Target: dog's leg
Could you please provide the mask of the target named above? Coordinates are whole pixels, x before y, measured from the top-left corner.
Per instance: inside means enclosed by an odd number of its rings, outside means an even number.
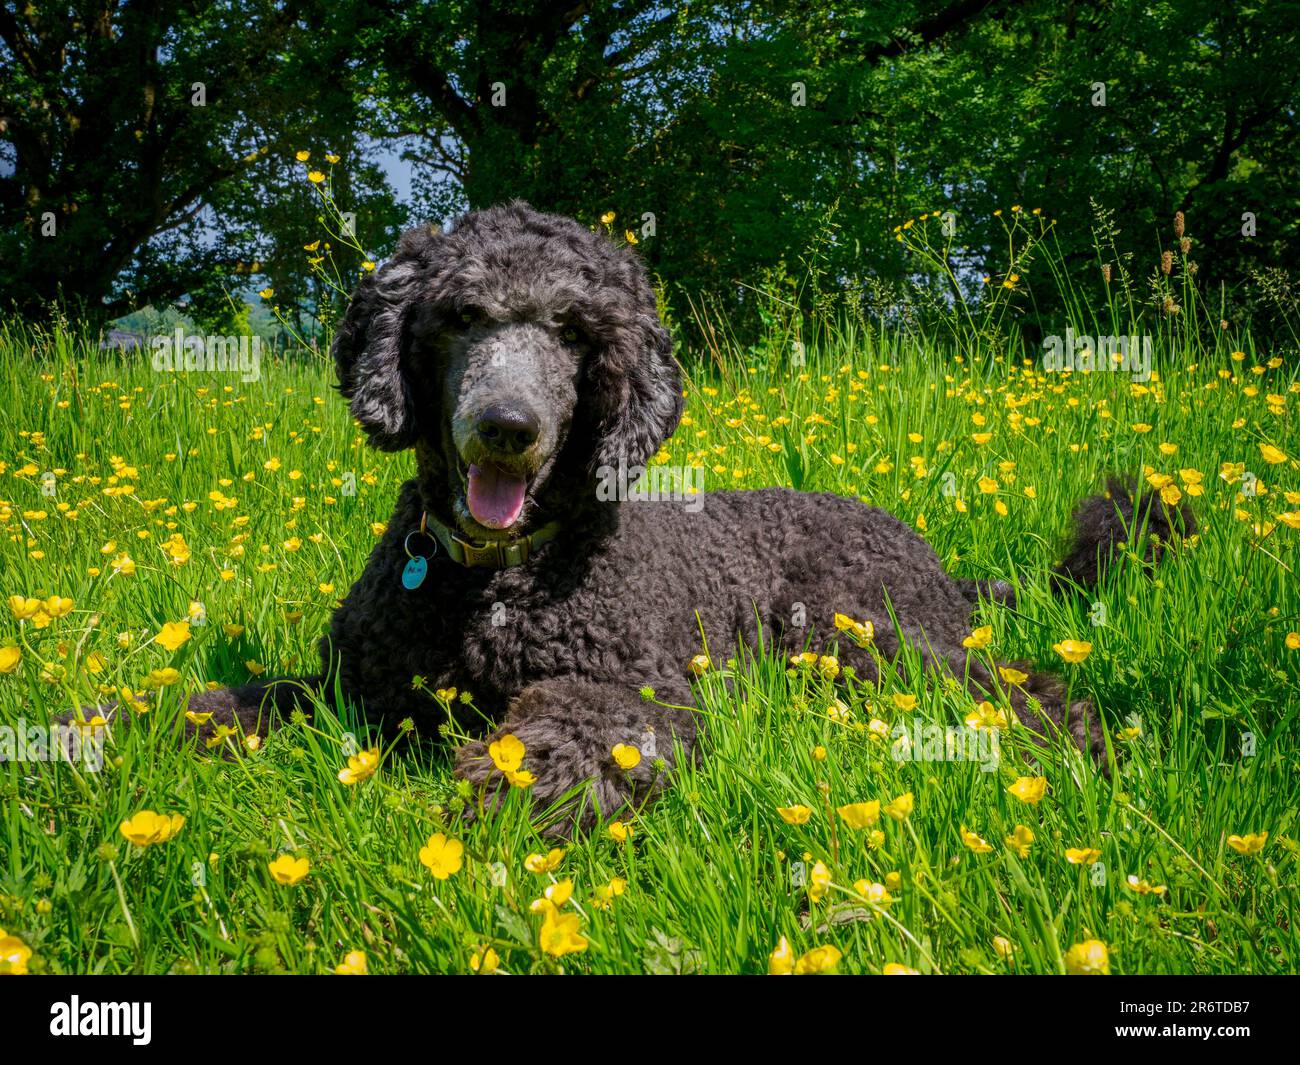
[[[554,679],[530,684],[512,701],[505,721],[490,738],[468,744],[457,750],[456,773],[480,787],[484,803],[495,805],[511,785],[489,753],[489,744],[509,733],[524,745],[521,769],[536,778],[528,787],[535,807],[543,809],[582,783],[588,786],[576,810],[569,811],[562,829],[572,822],[589,828],[599,817],[610,817],[651,798],[662,789],[666,772],[673,767],[675,739],[688,754],[694,750],[697,729],[694,714],[680,704],[668,707],[646,700],[625,685],[576,679]],[[639,751],[640,761],[625,770],[612,753],[619,744]],[[668,701],[661,690],[656,698]]]
[[[945,656],[931,650],[925,657],[926,672],[950,673],[959,680],[963,678],[968,693],[976,705],[985,700],[996,701],[999,687],[1007,695],[1018,718],[1034,735],[1035,742],[1041,745],[1052,740],[1057,733],[1064,732],[1080,750],[1092,756],[1104,772],[1107,768],[1105,743],[1098,710],[1087,700],[1067,701],[1065,688],[1057,676],[1040,671],[1023,661],[1000,667],[1028,675],[1028,679],[1017,686],[1007,682],[996,683],[983,662],[974,656],[951,654]],[[835,637],[841,667],[852,666],[859,677],[873,684],[879,678],[879,669],[871,653],[840,637]],[[899,643],[892,633],[878,630],[874,648],[888,659],[897,653]],[[912,684],[926,684],[925,677],[909,677]],[[831,649],[824,645],[820,652],[826,653]]]
[[[186,738],[195,736],[205,741],[228,735],[223,730],[234,729],[240,737],[256,735],[264,737],[297,707],[310,715],[312,706],[306,692],[318,690],[324,681],[322,677],[284,678],[236,687],[197,692],[187,697],[186,716],[181,719]],[[113,727],[130,728],[137,715],[123,704],[107,704],[96,709],[81,711],[85,720],[102,717]],[[69,713],[57,716],[53,722],[72,725],[78,716]]]

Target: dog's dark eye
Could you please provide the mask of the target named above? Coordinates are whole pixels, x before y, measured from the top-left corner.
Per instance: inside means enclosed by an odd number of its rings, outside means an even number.
[[[474,307],[465,307],[460,310],[458,317],[459,322],[464,326],[470,326],[480,324],[485,320],[485,314],[481,309]]]
[[[582,339],[582,335],[576,327],[572,326],[568,326],[563,329],[561,333],[561,337],[564,342],[571,345],[578,344]]]

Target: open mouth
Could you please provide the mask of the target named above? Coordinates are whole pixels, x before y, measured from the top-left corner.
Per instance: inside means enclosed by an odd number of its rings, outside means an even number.
[[[487,461],[469,464],[463,471],[466,483],[466,506],[474,521],[488,529],[505,530],[517,522],[524,508],[528,485],[527,477]]]

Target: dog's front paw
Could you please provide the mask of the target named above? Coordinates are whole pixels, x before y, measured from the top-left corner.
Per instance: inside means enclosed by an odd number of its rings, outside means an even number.
[[[476,802],[493,809],[513,787],[526,790],[535,808],[543,811],[566,797],[565,820],[588,827],[600,817],[609,817],[648,796],[661,782],[653,759],[642,752],[646,733],[653,734],[647,708],[635,707],[621,699],[615,706],[600,698],[593,684],[580,691],[560,691],[553,685],[537,685],[525,690],[512,706],[503,726],[487,740],[468,743],[456,752],[455,774],[475,786]]]
[[[563,817],[565,825],[577,823],[589,828],[600,816],[610,816],[633,799],[631,782],[620,779],[613,771],[621,773],[610,751],[603,756],[562,720],[549,717],[507,724],[487,741],[470,742],[456,751],[455,774],[475,786],[475,808],[495,809],[512,789],[524,790],[536,810],[543,811],[567,796]]]

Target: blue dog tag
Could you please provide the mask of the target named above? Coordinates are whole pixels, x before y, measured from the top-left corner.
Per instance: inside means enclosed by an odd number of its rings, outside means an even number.
[[[428,569],[428,560],[423,556],[412,556],[405,566],[402,575],[402,585],[409,590],[417,589],[424,582]]]

